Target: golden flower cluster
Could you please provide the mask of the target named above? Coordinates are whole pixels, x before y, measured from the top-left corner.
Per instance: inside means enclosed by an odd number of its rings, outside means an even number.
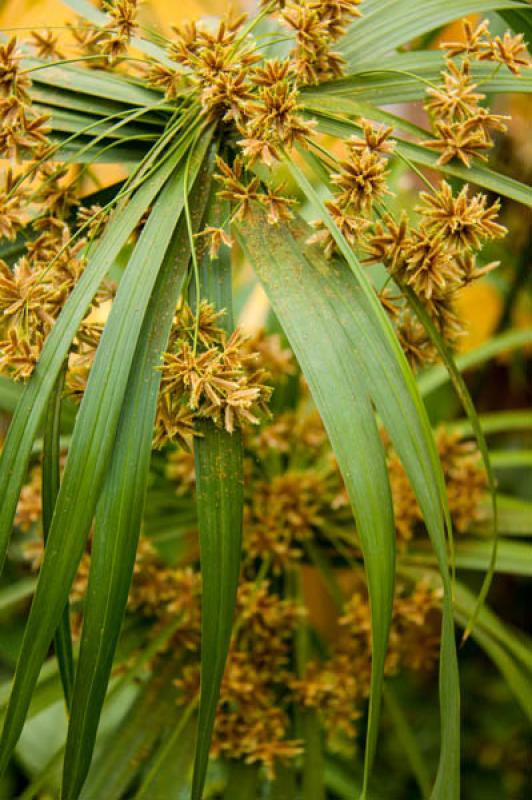
[[[0,130],[0,158],[6,158],[13,162],[17,162],[23,156],[27,158],[30,154],[39,157],[45,152],[48,144],[46,135],[49,131],[47,124],[48,117],[35,110],[29,93],[31,86],[31,79],[21,63],[23,55],[18,46],[16,37],[12,37],[6,44],[0,43],[0,116],[2,123]]]
[[[177,440],[185,444],[188,436],[194,433],[195,419],[210,419],[230,432],[247,423],[258,424],[260,415],[267,414],[267,403],[272,390],[263,382],[266,376],[263,370],[254,368],[255,354],[245,350],[243,334],[237,330],[229,336],[216,324],[223,312],[217,312],[206,302],[201,303],[196,326],[195,316],[186,304],[176,315],[167,351],[163,356],[161,385],[157,413],[154,446],[160,447],[169,441]],[[196,350],[196,340],[201,344],[202,350]]]
[[[246,15],[227,14],[214,29],[202,24],[190,23],[174,29],[174,38],[168,48],[168,55],[177,67],[153,62],[148,66],[146,76],[149,84],[164,91],[167,98],[198,96],[202,112],[208,121],[233,126],[239,138],[238,142],[249,166],[259,159],[271,167],[284,148],[290,149],[295,143],[306,147],[314,129],[314,122],[303,117],[298,99],[299,85],[307,83],[317,83],[341,74],[343,61],[340,55],[331,51],[329,46],[343,34],[347,22],[359,15],[358,7],[360,0],[334,0],[325,2],[313,0],[307,3],[282,3],[279,12],[281,19],[295,33],[295,47],[287,59],[262,60],[257,46],[245,32]]]
[[[450,57],[462,56],[481,61],[489,61],[506,66],[514,75],[519,75],[521,68],[529,68],[531,63],[526,47],[523,34],[513,35],[507,31],[502,37],[498,36],[492,37],[489,30],[489,22],[485,19],[475,29],[469,20],[464,20],[464,41],[443,43],[441,47],[446,50]]]
[[[241,220],[245,218],[254,203],[265,209],[269,224],[276,224],[282,221],[289,221],[292,217],[291,207],[295,204],[295,200],[282,195],[282,186],[263,188],[259,178],[249,173],[242,157],[237,157],[231,165],[225,162],[222,158],[218,157],[216,161],[218,170],[214,177],[221,186],[218,196],[222,199],[230,201],[232,208],[231,220]],[[219,244],[223,242],[231,246],[231,241],[223,240],[221,231],[217,234],[218,228],[211,231],[207,230],[203,232],[211,237],[211,256],[216,256]]]
[[[369,691],[371,660],[370,610],[361,567],[355,587],[341,614],[330,650],[318,657],[314,651],[301,672],[294,663],[295,638],[309,622],[304,606],[287,592],[288,577],[306,557],[307,543],[328,550],[340,540],[355,559],[360,556],[343,486],[319,415],[310,407],[305,387],[299,384],[299,404],[254,428],[244,429],[245,506],[242,575],[229,658],[224,675],[212,749],[213,756],[261,765],[271,779],[280,764],[297,758],[304,748],[294,732],[292,709],[316,709],[333,748],[352,747]],[[146,536],[140,539],[126,613],[150,621],[150,637],[156,637],[163,627],[176,622],[175,632],[154,658],[153,669],[157,670],[157,658],[169,650],[183,653],[182,670],[177,679],[182,704],[197,702],[199,683],[201,580],[196,567],[186,565],[195,554],[189,552],[178,567],[166,564]],[[437,659],[440,594],[424,582],[402,583],[397,587],[386,667],[389,676],[403,669],[431,669]],[[443,429],[436,437],[444,470],[453,520],[458,531],[466,531],[478,518],[479,503],[485,492],[485,479],[475,447]],[[388,445],[388,462],[398,537],[403,551],[411,540],[423,534],[421,514],[400,463]],[[272,384],[280,389],[299,381],[295,361],[277,335],[270,337],[261,332],[246,346],[257,354],[257,369],[270,368]],[[27,536],[38,527],[40,516],[40,467],[36,465],[17,509],[17,526],[25,532],[25,556],[35,570],[42,558],[42,537]],[[176,483],[182,508],[194,507],[194,461],[191,452],[179,449],[168,458],[168,478]],[[90,542],[74,582],[71,596],[74,632],[78,635],[82,621],[81,609],[90,567]],[[203,304],[198,339],[207,348],[220,338],[221,313]],[[185,306],[172,336],[178,339],[184,329],[192,335],[195,322],[192,310]]]
[[[454,309],[454,299],[457,291],[498,266],[496,262],[477,267],[476,257],[486,242],[505,235],[506,229],[496,222],[500,206],[498,200],[489,206],[487,196],[479,193],[472,196],[466,184],[455,197],[449,184],[443,180],[438,190],[420,193],[420,203],[415,209],[421,218],[415,227],[403,210],[398,220],[385,209],[384,197],[388,193],[386,159],[394,150],[391,128],[361,120],[362,137],[353,137],[346,142],[348,156],[340,161],[338,171],[331,174],[333,197],[325,203],[330,218],[352,249],[360,248],[366,264],[383,263],[400,291],[410,286],[422,302],[439,332],[447,343],[453,344],[462,333],[462,325]],[[396,296],[388,290],[379,294],[382,305],[396,325],[399,338],[405,353],[414,367],[434,360],[437,352],[423,326],[403,304],[400,292]],[[317,230],[308,240],[309,244],[319,244],[329,258],[338,248],[329,225],[322,219],[313,223]]]
[[[87,66],[102,69],[107,69],[116,65],[120,58],[125,56],[137,28],[138,0],[103,0],[102,9],[109,15],[109,21],[102,25],[95,25],[85,20],[79,19],[75,25],[71,24],[69,26],[76,49],[83,55],[88,57]]]
[[[238,592],[235,624],[227,663],[222,684],[211,751],[213,756],[242,760],[246,763],[262,765],[271,779],[274,775],[276,763],[295,757],[303,751],[300,741],[288,738],[291,724],[285,701],[286,686],[291,677],[291,658],[295,630],[305,617],[304,607],[291,600],[283,599],[271,589],[268,581],[249,581],[241,583]],[[175,682],[181,691],[181,703],[188,703],[197,698],[199,687],[199,663],[195,661],[185,666],[182,676]]]
[[[334,198],[325,202],[327,209],[333,221],[352,248],[363,241],[365,231],[370,225],[371,217],[375,204],[379,202],[388,191],[386,181],[388,175],[386,158],[393,150],[393,142],[389,139],[393,129],[383,126],[376,126],[367,120],[361,120],[362,138],[353,136],[346,142],[347,157],[339,162],[339,170],[331,175],[331,181],[334,187]],[[327,225],[320,219],[313,223],[318,231],[309,238],[309,243],[320,244],[328,258],[335,252],[336,246],[334,238]]]
[[[27,379],[31,375],[40,355],[43,344],[66,300],[79,279],[85,266],[84,251],[89,239],[82,237],[74,238],[72,224],[77,225],[72,211],[78,204],[79,183],[77,177],[64,167],[45,165],[35,169],[34,185],[31,191],[27,188],[25,176],[15,177],[9,169],[5,174],[0,199],[0,230],[12,241],[21,230],[27,238],[22,254],[11,267],[0,259],[0,370],[15,380]],[[93,356],[102,328],[84,320],[73,345],[70,364],[80,354],[85,359]],[[109,283],[104,282],[91,307],[112,296],[113,290]],[[77,386],[77,380],[68,374],[67,383],[72,379]]]
[[[514,75],[519,75],[521,67],[530,66],[522,34],[491,37],[487,21],[482,22],[476,29],[466,20],[464,42],[454,42],[441,45],[447,50],[446,70],[442,72],[443,84],[427,90],[429,98],[425,105],[433,123],[435,138],[422,144],[440,153],[438,163],[444,165],[456,157],[468,168],[474,158],[486,160],[485,151],[492,147],[491,131],[505,131],[507,117],[490,113],[489,109],[479,104],[486,96],[478,91],[478,84],[473,81],[471,73],[471,60],[490,61],[500,66],[505,65]],[[458,63],[452,60],[455,56],[459,59]]]
[[[297,702],[307,709],[314,709],[318,712],[332,748],[343,748],[345,738],[352,741],[357,733],[356,722],[362,714],[364,703],[369,695],[371,675],[371,615],[366,589],[362,588],[353,594],[346,604],[338,621],[339,627],[329,657],[321,661],[309,661],[303,677],[291,679],[290,685]],[[385,668],[386,676],[395,675],[402,666],[415,670],[432,668],[438,659],[439,640],[440,593],[421,581],[413,584],[402,584],[397,586]]]
[[[317,84],[343,75],[344,58],[340,54],[331,50],[331,46],[343,36],[349,23],[355,18],[360,16],[359,7],[361,0],[309,0],[305,2],[285,2],[281,11],[281,19],[295,34],[295,46],[290,55],[292,69],[299,82],[303,84]]]
[[[478,450],[473,442],[463,439],[458,435],[440,427],[436,436],[436,443],[444,475],[450,512],[455,530],[463,534],[471,529],[473,525],[482,519],[481,502],[487,490],[487,479]],[[396,453],[389,447],[387,460],[398,541],[401,549],[405,549],[410,541],[422,530],[423,517],[403,467]]]

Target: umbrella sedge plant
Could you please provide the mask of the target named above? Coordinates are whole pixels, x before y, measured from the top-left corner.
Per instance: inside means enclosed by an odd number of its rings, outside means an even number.
[[[496,620],[482,604],[497,562],[494,545],[476,565],[488,573],[478,601],[453,577],[463,552],[461,539],[477,522],[482,499],[491,494],[496,539],[496,486],[482,427],[453,356],[465,326],[456,309],[457,292],[498,267],[483,255],[484,246],[508,233],[499,220],[500,196],[531,205],[528,187],[488,168],[490,150],[509,122],[486,103],[497,92],[530,92],[525,35],[531,22],[519,0],[412,3],[408,0],[262,2],[254,18],[236,13],[176,26],[168,38],[142,27],[135,0],[91,4],[69,0],[80,20],[64,34],[42,29],[0,43],[0,154],[5,164],[0,200],[0,364],[6,393],[19,397],[0,456],[0,546],[4,563],[14,529],[26,561],[38,576],[2,724],[0,769],[7,769],[41,686],[43,664],[55,663],[68,714],[60,795],[63,800],[107,796],[152,797],[172,758],[193,800],[200,800],[215,763],[225,763],[223,797],[257,797],[267,784],[276,797],[325,798],[329,741],[348,748],[363,726],[358,717],[368,706],[363,766],[352,793],[370,797],[385,676],[439,662],[440,754],[434,774],[414,757],[411,764],[423,796],[444,800],[460,797],[460,697],[455,620],[482,643],[503,672],[501,646],[510,654],[519,703],[528,706],[521,685],[530,660],[510,633],[502,643]],[[457,389],[477,443],[431,428],[417,376],[442,359]],[[306,611],[303,578],[308,567],[320,574],[339,612],[335,642],[322,641]],[[244,259],[270,302],[269,330],[247,337],[238,325]],[[448,21],[499,10],[511,29],[499,36],[482,20],[436,51],[404,50]],[[109,749],[92,762],[104,702],[137,678],[142,683]],[[416,207],[398,209],[389,178],[399,162],[420,186]],[[156,547],[158,525],[167,515],[178,534],[168,564]],[[422,100],[426,125],[418,127],[385,106]],[[102,189],[97,170],[106,163],[122,165],[123,179]],[[430,542],[423,572],[412,555],[421,537]],[[151,723],[136,754],[130,732]],[[395,720],[402,713],[388,691]],[[120,757],[136,767],[120,772]],[[348,572],[347,591],[337,572]]]

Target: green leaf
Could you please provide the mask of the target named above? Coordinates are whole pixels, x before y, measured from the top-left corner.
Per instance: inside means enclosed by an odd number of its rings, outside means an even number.
[[[286,765],[281,762],[276,765],[275,779],[270,784],[270,792],[268,796],[268,800],[293,800],[297,795],[296,768],[293,764]]]
[[[445,67],[444,56],[441,51],[415,51],[397,54],[385,59],[370,60],[363,63],[357,71],[331,81],[303,89],[301,95],[303,103],[335,99],[345,101],[344,112],[348,112],[349,102],[361,101],[378,105],[403,102],[414,102],[425,98],[427,89],[427,81],[437,84],[441,82],[441,73]],[[475,81],[481,84],[480,88],[483,93],[532,93],[532,78],[524,72],[521,76],[512,75],[507,69],[494,75],[493,63],[472,63],[472,73]]]
[[[500,538],[498,544],[495,569],[497,573],[505,573],[532,577],[532,544],[504,538]],[[492,555],[492,547],[491,542],[477,539],[461,539],[456,549],[456,567],[464,569],[486,570],[489,566]]]
[[[79,796],[79,800],[94,800],[99,797],[108,800],[122,800],[135,779],[139,766],[146,762],[161,736],[165,734],[169,735],[174,726],[179,723],[180,712],[177,705],[178,691],[174,684],[175,679],[179,672],[181,655],[166,657],[157,661],[157,668],[151,678],[141,689],[138,696],[119,729],[111,734],[103,747],[99,758],[95,760],[87,781]]]
[[[201,680],[195,760],[192,787],[192,800],[201,800],[207,768],[216,711],[231,635],[240,567],[243,512],[243,478],[242,445],[240,430],[231,434],[215,426],[211,420],[205,420],[198,425],[200,436],[194,438],[194,451],[196,474],[196,489],[202,584],[201,661]],[[224,323],[228,334],[232,328],[231,262],[226,252],[219,260],[212,263],[206,253],[200,275],[200,297],[212,303],[219,309],[226,308]],[[227,215],[227,205],[213,198],[206,220],[208,225],[221,226]]]
[[[55,505],[59,491],[60,483],[60,460],[61,456],[60,437],[61,402],[64,385],[65,368],[62,369],[52,394],[46,416],[44,432],[42,460],[42,519],[44,546],[46,546]],[[67,708],[70,709],[74,676],[74,666],[68,601],[65,607],[54,638],[55,651],[58,662]]]
[[[99,501],[91,551],[91,563],[72,711],[66,747],[62,794],[63,798],[77,798],[90,764],[99,719],[105,696],[132,576],[146,493],[158,391],[161,374],[157,367],[167,342],[175,310],[187,270],[190,248],[183,219],[178,226],[166,253],[147,311],[132,364],[111,461]],[[210,170],[206,170],[197,180],[201,184],[193,199],[193,209],[197,227],[201,218],[210,180]]]
[[[347,487],[364,553],[372,613],[373,648],[372,665],[372,686],[366,750],[367,776],[375,752],[384,661],[393,599],[395,534],[386,466],[382,446],[364,382],[361,378],[357,355],[346,335],[342,322],[338,317],[337,301],[332,282],[334,267],[322,261],[318,270],[309,262],[288,228],[268,226],[263,216],[256,214],[250,221],[239,225],[237,231],[239,239],[268,296],[306,377],[323,420]]]
[[[396,153],[414,164],[428,167],[437,171],[457,177],[467,182],[475,184],[528,206],[532,206],[532,190],[527,186],[507,176],[496,173],[486,167],[475,165],[468,168],[454,161],[442,166],[437,165],[438,154],[418,144],[396,137]],[[314,117],[318,124],[318,128],[321,132],[345,139],[354,133],[360,131],[360,126],[356,123],[347,118],[337,117],[327,112],[320,111],[319,102],[316,106],[308,104],[307,110],[310,116]],[[337,103],[341,105],[341,99]]]
[[[366,0],[363,6],[363,18],[354,20],[340,44],[340,50],[350,65],[356,66],[367,61],[384,57],[396,48],[446,23],[470,14],[480,14],[499,9],[520,9],[521,4],[512,0],[424,0],[423,4],[415,0],[401,0],[400,11],[396,0]]]
[[[488,488],[491,496],[493,529],[492,554],[485,578],[479,592],[475,609],[465,631],[464,638],[468,637],[489,591],[495,569],[497,557],[498,529],[498,516],[496,482],[486,440],[473,402],[466,384],[449,350],[420,300],[411,289],[407,289],[406,296],[408,300],[436,348],[450,376],[457,395],[467,415],[472,427],[487,477]]]
[[[511,432],[532,429],[532,412],[527,410],[513,410],[511,411],[500,411],[482,414],[479,415],[479,420],[485,435]],[[459,419],[446,424],[446,428],[463,436],[470,435],[472,429],[471,422],[467,419]]]
[[[0,589],[0,613],[4,613],[9,611],[31,597],[34,591],[37,582],[35,578],[27,577],[29,578],[23,578]]]
[[[526,537],[532,535],[532,502],[517,498],[504,495],[499,493],[498,497],[499,515],[499,525],[502,532],[516,536]],[[481,504],[481,512],[485,508]],[[488,513],[490,509],[485,509]]]
[[[532,342],[532,329],[519,329],[503,333],[490,339],[475,349],[458,356],[455,360],[456,365],[461,372],[483,364],[500,354],[522,348]],[[418,381],[420,392],[424,395],[429,394],[450,380],[450,376],[445,366],[437,366],[428,370],[421,375]]]
[[[505,450],[493,451],[490,452],[490,458],[493,465],[496,469],[508,469],[532,467],[532,450]]]
[[[322,217],[356,279],[337,281],[336,301],[349,336],[352,353],[359,351],[362,374],[366,373],[367,388],[390,435],[393,444],[402,461],[419,504],[437,557],[444,588],[440,670],[440,697],[442,740],[439,769],[433,796],[434,800],[453,798],[459,794],[459,680],[451,601],[451,588],[447,562],[444,522],[452,545],[451,524],[443,476],[426,411],[420,397],[411,371],[391,325],[378,300],[365,272],[330,216],[326,207],[303,173],[293,162],[289,167],[304,193]],[[323,291],[329,293],[337,272],[332,270]],[[323,260],[313,258],[317,270],[323,271]]]
[[[71,446],[54,514],[31,612],[26,626],[0,746],[0,769],[5,767],[22,728],[25,715],[39,670],[67,599],[71,584],[83,553],[103,479],[111,459],[118,422],[131,365],[147,306],[178,217],[184,206],[183,169],[171,176],[157,200],[137,244],[120,284],[100,342],[74,428]],[[202,161],[209,138],[207,134],[194,154],[194,177]]]
[[[147,772],[138,791],[135,795],[135,800],[168,800],[172,798],[177,799],[186,789],[189,783],[188,774],[194,757],[194,731],[195,721],[190,719],[190,714],[194,708],[192,704],[187,709],[173,729],[164,736],[156,747]]]
[[[526,647],[488,608],[482,608],[478,618],[478,624],[472,632],[472,636],[485,651],[500,671],[525,714],[532,720],[532,694],[530,690],[530,678],[532,674],[532,663],[530,641]],[[476,598],[466,587],[457,582],[455,597],[455,612],[458,620],[462,625],[470,615],[476,603]],[[524,656],[524,662],[520,656]]]
[[[33,442],[36,435],[48,401],[73,339],[86,312],[104,277],[143,215],[174,169],[183,153],[176,153],[145,181],[129,202],[117,209],[100,241],[89,255],[89,262],[79,282],[68,299],[45,343],[39,362],[19,401],[0,456],[0,567],[4,561],[21,487],[25,479]]]
[[[498,14],[512,29],[515,33],[523,33],[525,41],[529,46],[532,42],[532,16],[530,7],[527,10],[526,5],[522,10],[500,11]]]
[[[0,375],[0,411],[12,413],[14,411],[23,391],[23,385],[19,383],[14,382],[4,375]]]
[[[23,62],[25,68],[45,67],[31,72],[32,81],[37,84],[65,90],[77,95],[86,95],[85,102],[92,112],[92,104],[97,109],[100,100],[117,102],[129,106],[151,106],[155,103],[160,102],[162,98],[161,94],[136,84],[117,74],[95,69],[84,69],[71,64],[56,65],[52,62],[47,62],[34,58],[25,58]],[[88,104],[88,97],[92,98],[91,105]],[[108,108],[105,104],[102,108]]]

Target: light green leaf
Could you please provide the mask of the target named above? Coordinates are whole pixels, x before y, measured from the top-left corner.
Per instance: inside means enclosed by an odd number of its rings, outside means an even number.
[[[500,671],[525,714],[532,720],[532,694],[530,690],[530,684],[532,673],[532,663],[530,641],[527,645],[519,641],[509,628],[504,625],[488,608],[482,608],[478,618],[478,623],[471,635],[485,651]],[[476,602],[475,596],[464,586],[457,582],[455,597],[455,611],[458,621],[463,625],[471,613]],[[524,662],[519,656],[524,655]]]
[[[414,732],[405,712],[400,703],[395,692],[387,682],[384,688],[384,698],[386,710],[395,728],[397,739],[401,742],[401,746],[409,761],[423,798],[428,798],[430,794],[431,784],[425,761]]]
[[[532,450],[503,450],[493,451],[490,452],[490,458],[493,465],[498,470],[503,469],[526,468],[532,467]]]
[[[179,723],[180,713],[177,705],[178,691],[174,684],[175,679],[179,674],[181,655],[167,657],[157,661],[157,670],[141,689],[119,730],[111,734],[91,770],[87,781],[79,796],[79,800],[95,800],[100,797],[109,800],[122,800],[135,778],[139,765],[148,760],[161,735],[168,735],[175,725]]]
[[[302,770],[302,789],[304,800],[325,800],[324,769],[324,749],[323,732],[319,717],[316,711],[304,711],[301,715],[301,736],[304,748],[304,754]]]
[[[336,303],[342,314],[345,328],[350,337],[352,352],[360,351],[360,365],[366,373],[367,388],[390,435],[392,442],[402,461],[422,511],[424,520],[436,554],[444,586],[444,595],[440,667],[440,702],[442,726],[442,742],[439,768],[433,799],[456,797],[459,791],[459,679],[452,616],[450,579],[448,571],[443,519],[450,535],[451,525],[442,470],[437,455],[426,411],[418,394],[413,376],[391,326],[362,267],[330,216],[325,205],[300,169],[292,162],[289,167],[304,193],[322,217],[356,279],[337,281]],[[336,273],[332,271],[330,280],[324,290],[329,293]]]
[[[301,96],[303,103],[322,100],[341,99],[348,102],[359,101],[381,105],[403,102],[411,102],[425,99],[427,88],[427,80],[436,85],[441,82],[440,74],[445,67],[444,53],[436,51],[414,51],[394,55],[385,59],[368,60],[353,72],[335,80],[322,83],[318,86],[303,89]],[[532,78],[524,72],[521,76],[514,75],[507,70],[501,71],[495,76],[492,63],[473,63],[471,68],[474,80],[480,84],[480,91],[485,94],[498,93],[532,93]],[[348,107],[343,112],[348,113]]]
[[[480,14],[499,9],[520,9],[521,4],[512,0],[424,0],[423,4],[415,0],[402,0],[399,10],[397,0],[366,0],[363,6],[364,16],[360,19],[355,19],[344,38],[340,41],[340,50],[351,66],[357,66],[370,60],[382,58],[399,46],[406,44],[415,38],[453,20],[458,19],[470,14]]]
[[[532,412],[527,410],[514,410],[510,411],[500,411],[482,414],[479,415],[479,419],[482,429],[486,435],[492,434],[507,433],[514,431],[527,430],[532,429]],[[470,435],[472,429],[471,422],[466,419],[461,419],[446,423],[446,427],[450,430],[464,436]]]
[[[532,544],[505,538],[500,538],[498,544],[495,571],[499,573],[505,573],[532,577]],[[486,541],[480,538],[460,539],[456,546],[455,563],[458,569],[486,570],[489,566],[492,558],[493,545],[491,541]],[[411,549],[402,560],[405,564],[420,564],[434,565],[434,556],[424,548]]]
[[[256,765],[248,765],[241,761],[229,761],[227,769],[228,771],[228,779],[226,787],[223,794],[224,800],[256,800],[259,783],[259,767]]]

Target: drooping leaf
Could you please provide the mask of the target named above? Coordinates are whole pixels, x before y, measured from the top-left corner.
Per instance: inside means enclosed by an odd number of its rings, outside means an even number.
[[[132,576],[146,493],[157,397],[161,374],[157,367],[168,338],[176,306],[187,271],[190,249],[185,223],[181,220],[168,247],[145,317],[127,386],[111,462],[103,487],[96,514],[96,524],[91,547],[91,560],[80,652],[64,762],[62,797],[66,800],[77,797],[89,768],[99,719],[105,696]],[[199,185],[191,201],[196,227],[201,219],[210,180],[210,170],[206,169],[198,178]]]
[[[515,350],[532,343],[532,329],[517,329],[500,334],[490,339],[476,348],[466,353],[459,355],[455,360],[457,368],[461,371],[465,371],[474,367],[480,366],[499,354]],[[428,370],[420,376],[418,383],[420,391],[423,395],[429,394],[450,380],[450,376],[445,366],[438,365]]]
[[[4,561],[21,486],[26,476],[32,445],[40,424],[50,395],[76,332],[90,304],[109,268],[135,228],[144,213],[174,169],[182,154],[178,152],[161,165],[160,169],[151,175],[128,203],[117,210],[101,240],[90,254],[87,267],[46,340],[39,362],[18,403],[0,457],[0,567]]]
[[[184,204],[182,168],[171,176],[157,200],[141,235],[122,279],[100,342],[77,418],[62,483],[56,504],[37,587],[22,644],[10,702],[0,744],[0,768],[4,769],[22,728],[34,685],[54,631],[67,599],[71,584],[83,553],[103,479],[111,459],[116,432],[131,365],[148,303],[178,217]],[[210,138],[206,136],[194,153],[193,178],[197,174]]]
[[[174,682],[180,663],[180,654],[159,661],[159,669],[152,679],[142,687],[118,732],[111,734],[99,757],[95,762],[87,781],[79,796],[79,800],[93,800],[104,797],[108,800],[122,800],[135,778],[135,770],[139,763],[148,759],[161,735],[169,733],[177,722],[178,712],[177,704],[178,692]]]
[[[449,545],[452,546],[452,529],[443,476],[427,415],[402,349],[362,267],[330,216],[324,203],[298,166],[290,162],[289,167],[305,195],[319,212],[356,279],[338,282],[337,301],[354,353],[364,345],[365,351],[360,363],[368,376],[367,386],[404,466],[417,499],[438,560],[444,591],[440,668],[440,699],[442,734],[440,760],[433,800],[459,795],[459,709],[460,703],[458,669],[452,612],[450,579],[448,571],[444,523],[449,535]],[[333,280],[338,273],[332,270]]]
[[[327,286],[330,268],[324,262],[317,271],[307,260],[286,228],[272,228],[258,213],[251,221],[238,227],[239,239],[268,296],[306,377],[327,431],[346,484],[363,549],[368,580],[373,633],[372,683],[366,752],[367,776],[375,751],[385,653],[393,601],[395,536],[389,486],[383,450],[364,382],[360,376],[360,366],[338,316],[335,300]]]

